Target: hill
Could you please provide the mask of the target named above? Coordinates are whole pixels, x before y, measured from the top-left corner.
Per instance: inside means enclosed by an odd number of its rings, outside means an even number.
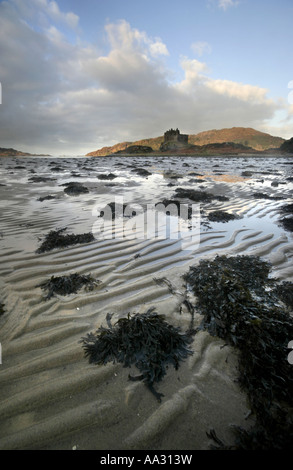
[[[242,146],[249,147],[250,150],[261,151],[272,149],[278,149],[286,141],[283,138],[271,136],[270,134],[264,133],[251,128],[234,127],[220,130],[212,130],[189,135],[189,151],[192,152],[192,146],[194,146],[194,151],[200,150],[198,147],[206,146],[212,144],[222,144],[227,142],[235,144],[239,144],[239,149]],[[164,136],[160,136],[160,137],[145,139],[132,142],[125,142],[117,144],[113,146],[106,147],[87,154],[87,156],[105,156],[119,152],[123,152],[130,146],[150,146],[154,151],[159,152],[161,143],[164,141]]]
[[[293,154],[293,136],[291,139],[287,140],[281,145],[280,150],[283,152]]]
[[[246,146],[258,151],[267,150],[273,148],[279,148],[285,140],[283,138],[271,136],[270,134],[264,133],[251,128],[234,127],[220,130],[213,130],[202,132],[196,135],[189,136],[189,143],[196,145],[205,145],[213,143],[217,143],[232,142]]]
[[[36,155],[25,152],[19,151],[12,148],[0,148],[0,157],[23,156],[50,156],[48,155]]]

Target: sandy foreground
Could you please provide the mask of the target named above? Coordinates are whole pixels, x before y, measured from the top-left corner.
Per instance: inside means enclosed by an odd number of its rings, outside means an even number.
[[[192,346],[193,354],[176,370],[170,365],[167,375],[154,387],[165,396],[160,404],[143,383],[128,381],[128,373],[137,374],[136,370],[123,368],[121,364],[91,365],[85,357],[80,338],[102,326],[107,326],[106,314],[113,313],[112,323],[130,313],[144,313],[152,306],[170,323],[186,331],[190,323],[190,313],[184,306],[185,286],[182,276],[202,258],[213,258],[218,254],[255,254],[272,263],[272,277],[293,281],[293,236],[280,225],[280,207],[292,202],[292,158],[278,157],[249,157],[151,157],[61,158],[1,158],[0,163],[1,226],[0,231],[0,300],[5,306],[5,313],[0,316],[0,340],[2,348],[2,363],[0,369],[0,449],[89,449],[196,450],[209,449],[212,442],[206,434],[212,427],[223,441],[233,444],[232,424],[250,428],[254,423],[246,396],[237,384],[237,352],[221,340],[201,331],[196,334]],[[133,236],[133,222],[130,218],[116,226],[115,237],[110,238],[108,230],[100,231],[99,210],[117,198],[127,204],[153,204],[174,196],[177,187],[201,190],[228,197],[228,201],[214,201],[200,204],[200,225],[193,225],[195,236],[190,238],[189,229],[183,225],[182,234],[186,242],[172,236],[141,236]],[[91,275],[101,283],[92,291],[45,299],[45,293],[36,285],[52,277],[75,273]],[[40,254],[35,253],[48,231],[67,227],[67,233],[93,232],[96,241]],[[217,208],[239,216],[236,221],[207,223],[206,216]],[[72,196],[65,194],[63,184],[73,181],[79,182],[89,189],[88,193]],[[152,174],[142,177],[133,171],[138,168],[146,169]],[[257,191],[273,196],[269,199],[253,197]],[[111,173],[117,178],[100,180],[98,175]],[[49,178],[44,182],[30,181],[32,177]],[[40,202],[39,198],[49,195],[56,198]],[[195,320],[198,326],[202,318],[198,313]],[[189,301],[196,302],[189,292]]]

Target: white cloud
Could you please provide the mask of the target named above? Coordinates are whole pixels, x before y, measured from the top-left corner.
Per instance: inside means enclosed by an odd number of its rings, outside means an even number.
[[[150,54],[153,56],[166,55],[170,55],[166,46],[159,37],[154,39],[148,37],[146,33],[130,27],[129,23],[124,20],[121,20],[117,23],[108,23],[105,28],[108,38],[113,50],[132,51],[134,50],[147,55]]]
[[[71,12],[62,12],[59,7],[56,1],[52,0],[10,0],[11,5],[15,7],[20,17],[25,20],[30,21],[30,20],[37,21],[41,25],[52,21],[65,24],[69,27],[75,29],[78,25],[79,21],[79,17],[75,13]]]
[[[210,54],[212,50],[211,46],[206,42],[201,41],[197,41],[199,42],[196,42],[191,45],[191,49],[192,49],[194,53],[200,57],[207,53],[208,54]]]
[[[226,10],[230,7],[232,7],[238,5],[239,2],[236,0],[218,0],[218,5],[220,9]]]
[[[206,86],[217,93],[224,96],[225,95],[231,98],[235,98],[241,101],[254,103],[257,104],[274,104],[273,100],[269,100],[266,96],[269,90],[254,86],[239,83],[227,80],[218,80],[220,79],[213,80],[209,79],[206,83]]]
[[[159,40],[157,40],[157,41],[150,44],[150,54],[155,57],[162,55],[168,56],[169,54],[168,50],[165,44]]]
[[[182,132],[193,133],[214,128],[238,126],[259,128],[263,122],[272,118],[281,105],[267,98],[267,90],[246,84],[211,78],[207,64],[199,60],[183,57],[180,62],[185,77],[179,82],[171,84],[165,62],[168,49],[160,38],[151,38],[144,32],[131,27],[126,21],[106,24],[105,29],[110,49],[104,56],[95,45],[68,42],[52,18],[69,19],[55,3],[47,0],[29,0],[22,2],[12,0],[0,3],[0,39],[1,75],[3,102],[0,107],[0,141],[2,147],[12,147],[35,152],[53,152],[80,154],[122,141],[162,135],[165,130],[171,127],[179,127]],[[47,21],[40,23],[38,29],[34,29],[29,22],[19,21],[25,18],[36,18],[40,10],[46,13]]]
[[[208,6],[212,8],[215,6],[225,11],[229,8],[232,7],[239,5],[240,1],[238,0],[207,0],[207,2]]]

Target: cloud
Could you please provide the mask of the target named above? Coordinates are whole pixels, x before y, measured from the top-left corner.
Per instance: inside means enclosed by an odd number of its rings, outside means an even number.
[[[0,141],[2,147],[12,147],[34,152],[83,154],[104,146],[123,141],[133,141],[141,138],[158,136],[171,127],[179,127],[182,132],[194,133],[213,128],[240,126],[257,128],[272,117],[282,106],[267,97],[267,90],[247,84],[211,78],[207,64],[199,60],[182,57],[180,63],[184,76],[180,82],[172,83],[165,61],[169,50],[160,38],[151,38],[146,32],[133,28],[124,20],[104,25],[110,51],[102,55],[98,46],[86,43],[67,41],[65,32],[59,26],[60,22],[73,30],[79,22],[70,19],[67,12],[62,12],[56,3],[45,0],[13,0],[0,3],[0,42],[2,97],[3,102],[0,106]]]
[[[197,55],[200,57],[207,53],[208,54],[210,54],[212,50],[211,46],[206,42],[199,41],[197,42],[192,44],[191,47],[192,51]]]
[[[48,22],[53,21],[58,23],[62,23],[73,29],[77,27],[79,22],[79,16],[72,12],[62,12],[59,7],[56,1],[52,0],[10,0],[10,2],[6,2],[14,6],[20,17],[25,20],[37,22],[38,25],[43,25]]]
[[[226,10],[231,7],[238,5],[240,3],[236,0],[218,0],[218,5],[220,9]]]
[[[218,8],[224,10],[225,12],[228,8],[237,6],[240,3],[239,0],[207,0],[208,6],[213,7],[216,5]]]

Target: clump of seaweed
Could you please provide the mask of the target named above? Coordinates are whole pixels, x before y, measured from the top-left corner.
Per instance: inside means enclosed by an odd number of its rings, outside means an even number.
[[[293,212],[293,204],[291,203],[292,204],[287,204],[281,207],[281,213],[286,216],[282,218],[279,221],[285,230],[293,232],[293,215],[292,217]]]
[[[65,184],[66,185],[66,189],[65,187],[64,192],[68,195],[76,195],[89,193],[89,192],[88,188],[82,185],[81,183],[77,182],[70,182]]]
[[[103,180],[112,180],[118,177],[116,176],[118,175],[112,174],[114,173],[110,173],[108,174],[101,174],[97,176],[98,179]]]
[[[32,176],[34,177],[30,177],[28,181],[31,182],[39,183],[48,182],[56,181],[56,179],[54,178],[38,176]]]
[[[147,170],[143,168],[134,168],[134,169],[130,171],[133,172],[140,176],[146,177],[152,175],[150,174],[152,173]]]
[[[42,202],[48,200],[56,199],[55,198],[55,196],[49,195],[47,196],[38,198],[37,201]]]
[[[0,301],[0,316],[4,314],[5,312],[4,306],[5,308],[4,303],[3,305]]]
[[[270,272],[270,265],[255,256],[239,256],[235,257],[217,256],[213,261],[201,260],[198,266],[191,267],[185,278],[197,297],[197,306],[204,316],[202,327],[206,329],[213,335],[218,336],[239,350],[239,383],[247,391],[252,411],[256,417],[256,426],[249,432],[237,429],[237,447],[243,449],[250,445],[251,448],[267,449],[290,448],[293,437],[293,370],[287,359],[289,342],[293,339],[293,320],[289,313],[277,305],[281,299],[280,291],[274,288],[278,282],[268,277]]]
[[[253,197],[256,199],[260,199],[277,200],[281,200],[285,198],[281,196],[279,196],[269,195],[265,193],[259,192],[257,192],[253,194]]]
[[[74,273],[67,276],[61,276],[55,277],[54,275],[49,279],[36,286],[41,288],[43,290],[47,291],[47,295],[44,300],[48,300],[55,296],[55,294],[64,295],[68,295],[73,293],[77,293],[84,285],[87,291],[93,290],[94,288],[100,281],[97,282],[91,275],[79,275],[78,273]]]
[[[155,382],[158,382],[165,376],[167,367],[170,362],[177,370],[180,362],[193,352],[187,347],[191,340],[191,334],[182,333],[179,328],[176,328],[165,321],[164,316],[158,314],[151,307],[146,313],[130,315],[126,318],[120,318],[113,327],[110,321],[112,315],[107,314],[107,320],[109,328],[100,327],[95,334],[90,332],[86,337],[81,339],[85,352],[85,356],[89,358],[90,363],[104,365],[109,362],[114,362],[122,363],[124,367],[136,366],[141,374],[135,377],[129,375],[130,380],[142,380],[160,402],[163,395],[155,390],[153,386]]]
[[[285,217],[280,220],[280,222],[285,230],[288,231],[292,232],[293,230],[293,218],[292,216],[290,217]]]
[[[208,214],[208,220],[214,222],[228,222],[232,220],[238,219],[238,217],[236,215],[229,213],[225,211],[220,210],[216,210],[211,212]]]
[[[281,211],[282,213],[293,214],[293,203],[289,204],[287,204],[281,207]]]
[[[62,233],[68,229],[63,228],[62,229],[51,231],[47,234],[44,240],[41,245],[36,251],[38,254],[50,251],[56,248],[64,248],[72,245],[85,243],[89,243],[95,240],[94,236],[91,232],[82,234],[64,234]]]
[[[219,195],[214,195],[210,193],[204,191],[189,189],[180,188],[176,188],[175,193],[176,191],[176,196],[180,198],[188,198],[193,201],[198,202],[210,202],[214,200],[223,201],[227,201],[230,199],[225,196]]]

